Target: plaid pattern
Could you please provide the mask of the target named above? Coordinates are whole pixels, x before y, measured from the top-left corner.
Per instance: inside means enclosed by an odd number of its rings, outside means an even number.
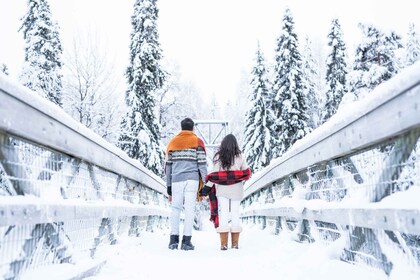
[[[223,171],[213,172],[209,174],[206,176],[206,180],[219,185],[231,185],[249,179],[251,175],[251,169],[249,168],[245,170],[243,170]]]
[[[209,196],[210,212],[210,219],[214,224],[215,228],[218,228],[219,224],[218,213],[218,203],[216,193],[216,189],[214,184],[225,185],[232,185],[239,182],[250,179],[251,173],[251,169],[249,168],[245,170],[222,171],[214,172],[207,175],[206,180],[214,183],[211,188],[206,186],[203,190],[202,194],[206,195],[205,193],[207,192]],[[210,190],[206,189],[210,188]]]
[[[218,203],[216,193],[216,189],[214,184],[209,193],[209,197],[210,213],[210,221],[212,221],[216,229],[219,225],[218,210]]]

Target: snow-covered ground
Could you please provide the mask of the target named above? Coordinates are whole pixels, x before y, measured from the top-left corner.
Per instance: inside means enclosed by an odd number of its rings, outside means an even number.
[[[137,238],[128,238],[121,240],[117,245],[104,248],[97,254],[104,256],[108,255],[107,263],[96,276],[88,278],[89,280],[140,279],[198,279],[202,280],[211,279],[265,279],[312,280],[316,279],[331,280],[335,279],[346,280],[364,279],[375,280],[381,280],[390,279],[381,271],[362,266],[357,266],[342,262],[332,257],[328,248],[323,248],[315,244],[303,244],[292,241],[287,234],[275,235],[271,234],[267,231],[262,231],[254,227],[246,227],[240,237],[240,250],[230,249],[222,252],[219,248],[219,238],[210,223],[205,223],[203,230],[193,232],[193,243],[197,248],[193,251],[171,250],[167,249],[169,238],[167,230],[152,233],[148,232]]]

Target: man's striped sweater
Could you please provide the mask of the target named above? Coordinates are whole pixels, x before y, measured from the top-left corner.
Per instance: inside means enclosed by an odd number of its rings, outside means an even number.
[[[166,181],[168,195],[172,195],[171,187],[173,182],[179,182],[189,180],[195,180],[198,182],[200,178],[204,182],[207,175],[207,166],[205,146],[202,140],[191,131],[182,131],[172,139],[168,146],[165,165]]]

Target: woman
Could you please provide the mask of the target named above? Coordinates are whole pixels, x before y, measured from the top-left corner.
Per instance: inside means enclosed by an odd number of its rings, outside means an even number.
[[[240,203],[243,198],[243,187],[244,181],[250,178],[251,172],[240,150],[236,139],[234,135],[228,134],[222,141],[220,146],[213,159],[213,166],[212,173],[209,174],[206,179],[208,181],[201,194],[205,196],[210,193],[210,208],[214,208],[217,204],[218,212],[212,211],[211,219],[215,224],[217,231],[220,235],[221,245],[221,250],[227,250],[228,246],[228,240],[229,232],[231,232],[231,244],[232,248],[238,249],[239,234],[242,230],[239,213],[240,207]],[[216,198],[218,203],[212,206],[212,203]],[[211,198],[215,191],[215,199]],[[210,187],[210,182],[215,183]],[[229,217],[231,221],[229,228]]]

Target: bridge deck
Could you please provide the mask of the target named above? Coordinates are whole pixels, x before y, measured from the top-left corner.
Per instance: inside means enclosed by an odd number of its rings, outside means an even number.
[[[293,242],[290,236],[283,234],[279,236],[254,228],[245,228],[240,240],[241,249],[237,250],[220,251],[218,237],[211,224],[207,224],[202,231],[194,231],[193,242],[196,247],[196,251],[167,250],[168,231],[149,232],[138,238],[131,237],[121,241],[118,245],[105,247],[99,254],[111,256],[97,276],[88,278],[92,280],[131,279],[231,279],[286,279],[290,280],[315,279],[331,280],[336,279],[373,279],[377,280],[388,279],[382,271],[367,267],[357,266],[335,260],[333,248],[326,249],[313,244],[305,244]]]

